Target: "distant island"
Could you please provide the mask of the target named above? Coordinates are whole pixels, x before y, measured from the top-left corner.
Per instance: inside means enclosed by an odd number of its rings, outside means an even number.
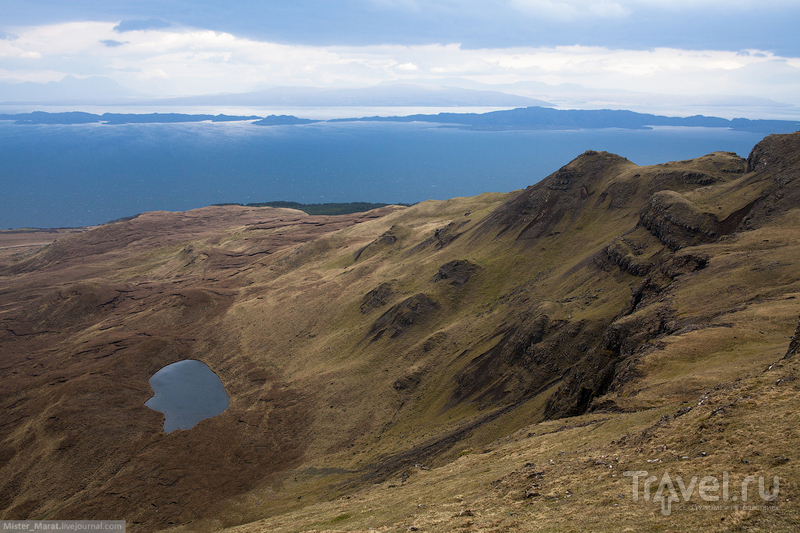
[[[326,121],[301,118],[289,115],[252,116],[169,114],[123,114],[107,113],[100,115],[80,112],[49,113],[40,111],[21,114],[0,114],[0,120],[13,121],[18,124],[77,124],[100,123],[109,124],[152,123],[211,122],[249,121],[256,126],[274,126],[301,125],[324,122],[338,123],[347,122],[426,122],[442,126],[484,131],[538,130],[571,130],[615,128],[637,130],[661,126],[722,128],[757,133],[789,133],[800,130],[800,121],[774,120],[754,120],[742,118],[728,119],[699,115],[688,117],[671,117],[640,113],[624,110],[560,110],[545,107],[533,106],[485,113],[458,113],[418,114],[408,116],[370,117],[331,119]]]
[[[106,113],[101,115],[83,112],[70,112],[52,113],[37,111],[32,113],[14,114],[0,114],[0,120],[7,121],[13,121],[18,124],[84,124],[95,123],[118,124],[141,123],[179,123],[208,121],[219,122],[258,120],[262,118],[257,116],[233,116],[221,114],[217,115],[166,113],[131,114]]]
[[[434,115],[426,115],[422,114],[398,117],[368,117],[353,119],[334,119],[330,122],[376,121],[397,122],[428,122],[482,131],[533,130],[567,130],[617,128],[626,129],[650,129],[655,126],[706,127],[721,128],[758,133],[789,133],[800,130],[800,121],[735,119],[731,120],[717,117],[709,117],[700,115],[688,117],[671,117],[640,113],[624,110],[561,110],[535,106],[509,110],[488,112],[483,114],[469,113],[441,113]]]
[[[300,118],[290,115],[272,115],[252,123],[259,126],[293,125],[317,123],[322,121],[317,120],[305,119]]]

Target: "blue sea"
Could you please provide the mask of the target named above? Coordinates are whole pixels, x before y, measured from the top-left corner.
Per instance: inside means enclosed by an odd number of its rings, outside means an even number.
[[[639,131],[615,129],[564,131],[471,131],[422,123],[388,123],[362,122],[260,127],[247,122],[159,124],[18,125],[0,121],[0,229],[26,227],[68,227],[93,225],[151,210],[181,211],[224,202],[250,203],[283,200],[310,203],[365,201],[369,202],[406,203],[515,190],[534,184],[587,150],[607,150],[642,165],[693,158],[715,151],[731,151],[745,157],[762,135],[711,128],[661,128]]]

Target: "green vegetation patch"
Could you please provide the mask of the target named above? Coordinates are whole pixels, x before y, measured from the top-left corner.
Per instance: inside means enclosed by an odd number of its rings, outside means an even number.
[[[338,523],[348,519],[352,517],[354,515],[351,513],[344,513],[334,517],[331,521],[330,519],[330,523]]]
[[[217,206],[238,205],[248,207],[263,207],[288,208],[300,210],[310,215],[340,215],[364,212],[390,205],[396,205],[409,206],[414,204],[400,203],[394,204],[362,202],[336,203],[323,203],[305,204],[297,202],[287,201],[272,201],[270,202],[263,202],[242,204],[240,203],[227,203],[213,204]]]

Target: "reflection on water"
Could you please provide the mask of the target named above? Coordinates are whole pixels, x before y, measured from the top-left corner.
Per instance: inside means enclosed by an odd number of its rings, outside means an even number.
[[[226,410],[231,402],[219,377],[203,362],[196,360],[183,360],[164,367],[151,377],[149,383],[156,394],[144,404],[150,408],[165,414],[164,429],[169,433],[177,429],[189,430],[202,420],[216,416]]]

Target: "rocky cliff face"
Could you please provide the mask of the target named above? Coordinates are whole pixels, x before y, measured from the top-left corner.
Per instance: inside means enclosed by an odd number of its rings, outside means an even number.
[[[800,134],[767,137],[746,160],[722,151],[693,160],[641,167],[611,153],[586,152],[541,182],[522,191],[383,209],[361,215],[315,218],[295,211],[264,208],[214,207],[183,213],[151,213],[60,239],[39,251],[0,255],[0,363],[4,377],[0,386],[0,506],[4,518],[125,518],[132,530],[152,530],[187,524],[196,529],[215,529],[285,512],[404,474],[414,465],[442,465],[530,424],[588,413],[640,413],[657,406],[679,406],[715,386],[796,351],[796,298],[800,294],[798,185]],[[162,366],[185,358],[201,359],[219,374],[232,398],[229,410],[186,431],[162,432],[162,415],[143,406],[152,393],[146,380]]]

